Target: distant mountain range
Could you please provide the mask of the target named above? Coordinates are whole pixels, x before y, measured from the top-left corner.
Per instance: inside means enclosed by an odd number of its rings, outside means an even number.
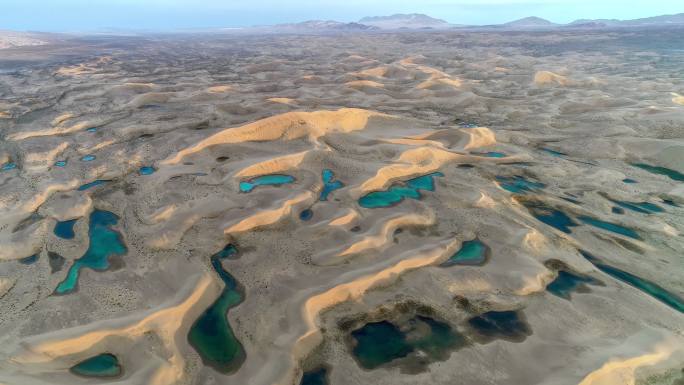
[[[361,24],[372,26],[382,29],[442,29],[454,27],[454,26],[444,20],[438,19],[422,14],[417,14],[397,14],[389,16],[383,16],[365,17],[358,21]]]
[[[4,30],[0,30],[0,49],[10,48],[23,46],[42,45],[47,44],[47,42],[41,39],[38,34],[32,33],[10,31]]]
[[[333,32],[358,31],[368,31],[377,30],[380,28],[370,25],[362,24],[353,22],[347,23],[329,20],[310,20],[304,22],[296,23],[280,24],[272,26],[259,27],[259,28],[274,29],[277,31],[290,32],[304,32],[329,31]]]
[[[527,28],[550,27],[558,25],[549,21],[538,17],[532,16],[502,24],[501,26],[505,27],[522,28]]]
[[[684,13],[672,15],[666,15],[644,18],[629,20],[605,19],[596,19],[590,20],[586,19],[582,19],[574,21],[569,25],[587,24],[594,23],[609,26],[651,26],[684,24]]]
[[[198,29],[171,31],[166,32],[195,33],[235,33],[239,34],[282,33],[304,34],[335,33],[369,33],[387,31],[414,30],[455,30],[459,31],[476,30],[543,30],[627,28],[679,26],[684,26],[684,13],[672,15],[666,15],[630,20],[604,19],[580,19],[567,24],[557,24],[539,17],[533,16],[501,24],[491,25],[458,25],[423,14],[396,14],[388,16],[379,16],[365,17],[356,22],[343,22],[331,20],[312,20],[296,23],[257,26],[244,28]],[[0,31],[0,49],[29,45],[47,44],[42,38],[48,34],[8,31]],[[75,33],[82,35],[96,34],[115,35],[144,35],[155,31],[111,30],[101,30],[97,31]]]
[[[257,27],[263,30],[274,32],[314,33],[321,32],[355,32],[389,30],[434,30],[457,29],[531,30],[538,29],[574,29],[663,26],[684,25],[684,14],[667,15],[631,20],[601,19],[580,19],[568,24],[557,24],[543,18],[532,16],[497,25],[458,25],[423,14],[396,14],[388,16],[379,16],[365,17],[356,22],[344,23],[344,22],[314,20],[296,23]]]

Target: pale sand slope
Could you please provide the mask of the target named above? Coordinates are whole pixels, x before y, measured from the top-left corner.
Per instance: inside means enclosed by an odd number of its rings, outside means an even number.
[[[213,38],[197,37],[207,44],[172,40],[121,43],[124,50],[77,47],[88,52],[82,59],[43,64],[30,71],[0,76],[7,117],[0,121],[0,162],[17,164],[0,175],[0,384],[94,384],[67,371],[76,362],[106,351],[118,355],[125,372],[120,378],[95,382],[134,385],[201,384],[298,385],[303,372],[321,365],[329,366],[329,384],[599,385],[640,384],[659,378],[675,379],[683,358],[682,313],[598,270],[577,252],[586,249],[606,263],[649,280],[683,298],[684,219],[682,182],[629,165],[641,162],[681,172],[684,114],[661,91],[681,89],[676,68],[652,63],[680,63],[678,53],[641,49],[642,55],[611,52],[609,41],[621,33],[600,37],[579,32],[507,35],[440,32],[358,36]],[[464,334],[472,343],[415,373],[397,363],[373,370],[362,369],[353,357],[347,324],[399,319],[412,311],[426,312]],[[197,317],[217,298],[223,286],[208,258],[229,243],[235,244],[241,255],[222,264],[244,290],[244,301],[228,311],[227,318],[247,357],[233,373],[223,374],[204,364],[186,338]],[[88,216],[95,210],[109,210],[121,218],[115,226],[128,250],[106,271],[82,270],[75,293],[52,295],[72,264],[89,246]],[[479,341],[468,328],[467,319],[490,310],[520,310],[533,333],[522,341]],[[359,198],[435,171],[434,191],[421,191],[421,199],[407,198],[391,207],[370,209],[359,205]],[[568,301],[544,290],[558,273],[544,264],[555,259],[604,283],[574,292]],[[577,225],[567,234],[537,220],[523,205],[528,199],[539,200],[570,215]],[[485,265],[438,267],[466,242],[476,237],[491,249]],[[268,173],[294,176],[295,182],[240,192],[239,183]],[[640,239],[581,224],[578,216],[589,216],[635,230]],[[497,177],[517,177],[545,184],[542,188],[514,196]],[[663,212],[614,212],[617,201],[657,204]],[[74,239],[61,239],[52,232],[57,221],[76,219]],[[344,186],[320,201],[325,168]],[[576,51],[577,46],[608,44],[605,53]],[[79,190],[79,185],[103,179],[105,184]],[[17,261],[36,253],[40,258],[31,265]],[[140,166],[154,166],[154,174],[141,175]],[[313,214],[307,221],[299,217],[308,208]],[[561,68],[566,77],[544,70]],[[660,38],[649,34],[639,42]]]

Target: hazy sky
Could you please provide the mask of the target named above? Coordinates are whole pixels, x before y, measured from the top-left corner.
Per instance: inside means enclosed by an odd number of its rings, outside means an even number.
[[[203,28],[226,27],[295,22],[311,19],[332,19],[342,21],[355,21],[364,16],[383,15],[398,13],[424,13],[458,24],[494,24],[532,15],[546,18],[555,22],[567,22],[580,18],[612,18],[627,19],[684,12],[684,0],[436,0],[0,0],[0,29],[55,31],[78,31],[117,28],[168,30],[183,28]]]

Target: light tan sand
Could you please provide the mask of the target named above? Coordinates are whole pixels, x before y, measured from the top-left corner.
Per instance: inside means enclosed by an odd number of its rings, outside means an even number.
[[[566,77],[549,71],[538,71],[534,76],[534,84],[539,85],[555,85],[566,86],[570,84],[570,80]]]

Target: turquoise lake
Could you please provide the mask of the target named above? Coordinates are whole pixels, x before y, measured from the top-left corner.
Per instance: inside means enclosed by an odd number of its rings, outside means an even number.
[[[127,249],[120,233],[112,228],[119,220],[118,216],[108,211],[100,210],[96,210],[91,213],[89,220],[89,228],[88,232],[89,240],[89,246],[85,254],[80,258],[74,261],[63,281],[59,283],[55,290],[55,294],[67,294],[75,290],[78,284],[79,274],[82,268],[89,268],[96,271],[102,271],[106,270],[110,267],[109,258],[115,256],[121,256],[127,253]]]

